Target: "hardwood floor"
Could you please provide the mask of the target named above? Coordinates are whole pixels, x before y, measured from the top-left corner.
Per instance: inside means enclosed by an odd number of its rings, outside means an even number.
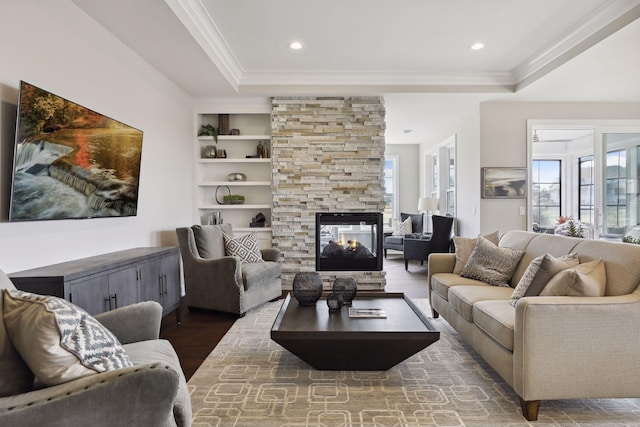
[[[230,314],[207,311],[191,311],[182,303],[179,311],[182,317],[182,324],[177,326],[175,313],[171,313],[163,318],[160,337],[171,342],[179,357],[185,375],[188,381],[201,364],[231,327],[238,317]],[[390,292],[403,292],[411,298],[427,298],[428,294],[426,282],[427,270],[426,265],[422,266],[418,263],[409,264],[409,271],[405,271],[402,256],[399,252],[389,251],[388,259],[384,260],[384,269],[387,273],[387,283],[385,291]]]

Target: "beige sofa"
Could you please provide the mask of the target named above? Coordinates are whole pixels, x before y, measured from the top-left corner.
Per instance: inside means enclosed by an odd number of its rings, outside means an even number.
[[[530,421],[536,421],[541,400],[605,398],[640,398],[640,245],[589,240],[520,231],[509,231],[500,238],[499,246],[525,251],[512,277],[511,286],[516,285],[534,258],[548,253],[557,258],[575,251],[582,263],[602,258],[606,268],[605,297],[538,296],[521,298],[514,308],[510,303],[513,287],[497,287],[453,273],[456,260],[455,254],[432,254],[428,261],[428,277],[430,301],[434,317],[441,315],[494,370],[513,388],[520,398],[523,415]]]

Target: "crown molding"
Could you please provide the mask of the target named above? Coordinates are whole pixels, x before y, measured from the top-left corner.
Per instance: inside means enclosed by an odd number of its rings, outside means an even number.
[[[526,60],[512,71],[512,77],[516,85],[516,92],[595,45],[609,36],[640,17],[640,0],[611,0],[603,6],[588,19],[570,32],[562,39],[553,45]]]
[[[430,86],[451,85],[455,86],[500,85],[510,85],[514,84],[511,73],[490,73],[476,74],[454,73],[432,73],[426,72],[406,73],[367,72],[362,72],[244,72],[240,81],[240,86],[287,85],[359,85]]]
[[[165,0],[166,3],[202,48],[207,55],[214,63],[232,87],[237,91],[244,70],[224,39],[221,33],[213,20],[200,0]]]

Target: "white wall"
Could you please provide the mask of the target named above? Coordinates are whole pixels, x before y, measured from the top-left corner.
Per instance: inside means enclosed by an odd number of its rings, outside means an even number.
[[[190,224],[192,219],[192,109],[189,97],[82,12],[70,0],[52,2],[23,0],[2,3],[0,17],[0,135],[0,231],[0,269],[10,272],[132,247],[175,244],[175,227]],[[138,213],[137,217],[7,223],[8,195],[10,191],[16,108],[20,80],[26,81],[144,131]]]
[[[640,119],[640,103],[575,103],[511,102],[487,102],[480,104],[480,132],[482,144],[480,154],[480,167],[526,167],[527,149],[527,120],[542,119],[584,120],[613,119]],[[519,215],[519,207],[526,207],[526,199],[482,199],[481,204],[481,216],[480,233],[486,233],[498,230],[502,232],[512,229],[526,229],[526,216]],[[479,167],[476,176],[480,176]]]
[[[420,147],[420,176],[423,176],[425,168],[424,160],[425,154],[432,151],[435,146],[453,135],[456,135],[456,176],[457,180],[456,211],[456,235],[474,237],[480,232],[480,187],[479,180],[480,174],[479,170],[480,166],[479,102],[471,97],[467,100],[452,96],[452,103],[445,106],[456,113],[447,115],[448,121],[442,120],[438,122],[439,134],[434,136],[433,140],[422,143]],[[424,194],[424,183],[421,178],[420,194]],[[441,104],[445,105],[444,100],[440,100]]]
[[[419,193],[421,176],[419,172],[419,146],[416,144],[387,144],[385,148],[385,156],[394,155],[398,155],[399,184],[398,182],[399,196],[399,208],[398,212],[417,213],[418,199],[421,193]]]

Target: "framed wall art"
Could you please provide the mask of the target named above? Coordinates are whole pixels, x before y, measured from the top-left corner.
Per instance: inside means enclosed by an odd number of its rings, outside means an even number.
[[[481,180],[482,186],[481,198],[514,199],[526,198],[527,184],[527,168],[497,167],[484,167],[482,170],[482,176]]]

